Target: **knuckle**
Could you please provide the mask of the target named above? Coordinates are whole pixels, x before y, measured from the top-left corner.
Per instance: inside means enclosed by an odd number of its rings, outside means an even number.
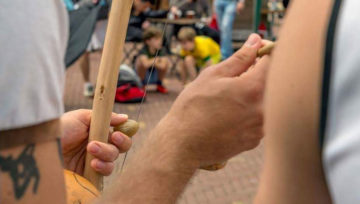
[[[114,147],[113,147],[111,151],[111,154],[109,154],[109,158],[108,159],[109,161],[113,161],[117,159],[119,155],[119,151],[118,148]]]
[[[105,170],[104,175],[109,176],[112,172],[114,168],[114,164],[112,163],[108,163],[107,165],[107,169]]]
[[[199,78],[201,76],[202,77],[211,75],[214,71],[213,67],[209,67],[207,68],[200,72],[202,73],[199,74]]]
[[[237,59],[241,62],[247,62],[253,58],[253,54],[247,50],[245,49],[246,50],[242,50],[236,55],[235,55]]]

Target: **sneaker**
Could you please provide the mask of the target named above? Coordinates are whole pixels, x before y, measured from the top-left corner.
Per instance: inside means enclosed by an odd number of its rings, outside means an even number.
[[[165,94],[169,92],[168,91],[165,87],[161,85],[157,85],[157,92]]]
[[[94,95],[94,87],[91,83],[87,82],[89,83],[85,83],[84,86],[84,96],[89,97],[93,97]]]

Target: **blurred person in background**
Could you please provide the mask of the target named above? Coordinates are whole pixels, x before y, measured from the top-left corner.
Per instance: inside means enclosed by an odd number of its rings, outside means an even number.
[[[209,4],[208,0],[177,0],[175,1],[174,2],[174,6],[178,8],[180,12],[180,13],[177,14],[182,17],[187,17],[185,16],[190,15],[197,18],[201,18],[203,17],[207,18],[210,16],[211,12],[211,7]],[[192,11],[190,14],[186,12],[191,11]]]
[[[166,52],[163,48],[162,31],[154,27],[150,27],[144,31],[143,37],[144,47],[140,51],[135,63],[135,67],[140,78],[142,81],[144,87],[147,83],[146,75],[153,65],[156,70],[157,78],[156,85],[157,83],[157,92],[162,93],[168,93],[168,91],[163,85],[163,81],[170,66],[169,60],[166,56]],[[157,57],[155,62],[154,59],[155,57]]]
[[[220,33],[216,30],[211,28],[209,25],[211,21],[211,8],[212,8],[209,2],[209,0],[178,0],[174,2],[174,6],[177,10],[177,16],[181,18],[196,18],[201,19],[201,22],[199,22],[191,26],[195,29],[197,35],[203,35],[211,37],[212,39],[218,43],[220,43]],[[174,30],[173,32],[175,36],[177,36],[180,29],[185,26],[178,25],[174,25]]]
[[[241,12],[245,7],[245,0],[214,0],[214,5],[217,17],[217,22],[219,26],[220,32],[220,36],[221,52],[223,59],[225,59],[229,57],[233,54],[232,39],[233,26],[236,13],[237,12]]]
[[[211,65],[219,63],[221,59],[221,54],[219,45],[213,40],[209,37],[205,36],[197,36],[195,30],[190,27],[183,27],[179,32],[178,36],[181,46],[180,56],[184,59],[180,64],[179,68],[181,80],[182,80],[183,84],[187,84],[188,80],[193,81],[197,76],[199,72]]]
[[[77,62],[79,67],[81,68],[81,72],[84,80],[84,85],[83,92],[84,96],[89,97],[94,96],[94,91],[95,89],[93,84],[90,80],[90,56],[91,52],[99,51],[101,52],[104,43],[106,30],[108,21],[107,19],[110,5],[111,5],[111,0],[63,0],[69,12],[77,10],[81,8],[86,7],[90,9],[94,9],[96,5],[100,4],[100,8],[97,15],[97,21],[89,43],[84,54],[79,58]]]
[[[134,0],[127,31],[126,41],[137,42],[142,42],[143,30],[148,28],[150,26],[150,22],[145,19],[150,18],[166,18],[169,11],[165,10],[153,10],[152,11],[151,6],[154,2],[154,0]]]

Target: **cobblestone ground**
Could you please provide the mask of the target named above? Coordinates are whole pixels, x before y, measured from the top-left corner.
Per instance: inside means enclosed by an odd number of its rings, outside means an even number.
[[[179,201],[180,204],[220,204],[246,204],[250,203],[255,194],[258,183],[258,176],[263,162],[262,157],[263,148],[261,146],[256,149],[242,154],[230,160],[225,169],[215,172],[199,171],[190,183],[184,194]],[[130,160],[135,151],[140,147],[145,138],[161,118],[166,113],[177,96],[182,89],[181,84],[174,78],[170,78],[165,81],[165,85],[169,88],[170,93],[166,95],[150,92],[146,101],[143,105],[143,110],[139,119],[141,128],[138,134],[134,137],[133,146],[128,155],[127,161]],[[65,102],[65,107],[67,111],[81,108],[92,108],[92,99],[83,97],[83,81],[79,67],[76,64],[67,70],[66,79],[65,94],[64,98]],[[114,107],[115,112],[128,114],[130,118],[135,118],[138,111],[138,104],[120,104],[116,103]],[[95,53],[91,55],[91,81],[95,82],[100,59],[100,53]],[[120,167],[123,160],[123,155],[117,161],[115,172],[120,171]],[[105,180],[105,189],[115,177],[114,174]]]

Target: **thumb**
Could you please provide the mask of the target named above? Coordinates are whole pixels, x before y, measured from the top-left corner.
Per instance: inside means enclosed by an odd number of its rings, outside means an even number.
[[[253,65],[257,57],[257,50],[262,46],[261,43],[261,38],[259,35],[255,34],[251,34],[245,43],[240,50],[239,50],[235,53],[229,58],[220,64],[219,64],[218,68],[223,75],[224,76],[229,77],[233,77],[238,76],[244,72],[252,65]]]
[[[120,114],[112,113],[111,118],[110,125],[112,126],[116,126],[121,124],[127,121],[128,119],[128,115],[124,114]]]

